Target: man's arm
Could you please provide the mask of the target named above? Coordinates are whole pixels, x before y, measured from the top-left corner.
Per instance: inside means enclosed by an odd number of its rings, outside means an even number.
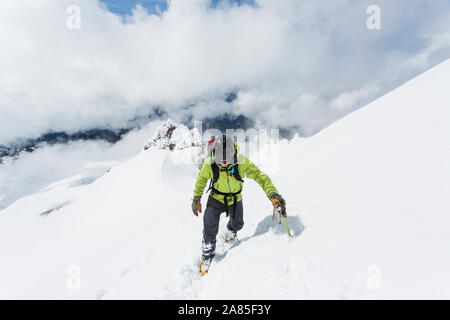
[[[245,166],[245,175],[258,183],[264,191],[266,195],[270,198],[271,194],[274,193],[278,194],[277,190],[273,184],[270,178],[264,173],[252,162],[246,157],[245,157],[243,166]]]
[[[194,198],[200,198],[202,195],[208,181],[208,180],[212,178],[212,171],[211,167],[210,158],[206,158],[204,162],[202,167],[199,172],[195,186],[194,193]]]

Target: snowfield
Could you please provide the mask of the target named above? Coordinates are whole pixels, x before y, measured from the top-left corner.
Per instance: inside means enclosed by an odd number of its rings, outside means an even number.
[[[242,243],[232,248],[226,248],[218,242],[218,253],[209,274],[202,278],[198,273],[203,217],[193,217],[190,207],[197,169],[194,165],[174,165],[169,151],[151,148],[120,164],[91,184],[77,186],[61,183],[19,200],[0,212],[0,298],[85,299],[304,299],[385,299],[450,298],[450,133],[450,59],[376,101],[342,119],[311,138],[297,138],[279,143],[279,170],[270,177],[287,202],[288,224],[295,235],[289,240],[283,226],[272,223],[272,205],[255,182],[249,181],[243,186],[245,227],[238,233]],[[222,214],[221,228],[225,228],[226,218]],[[205,208],[207,196],[201,200]]]

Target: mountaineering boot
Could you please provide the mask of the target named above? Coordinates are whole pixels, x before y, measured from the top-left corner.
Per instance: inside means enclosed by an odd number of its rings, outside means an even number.
[[[203,257],[200,266],[200,275],[203,276],[207,274],[209,270],[212,260],[212,258],[207,258]]]
[[[232,231],[228,229],[222,233],[221,236],[222,240],[226,243],[231,243],[235,241],[239,242],[239,240],[237,237],[237,232]]]
[[[208,258],[212,259],[215,255],[216,243],[215,239],[213,243],[205,243],[204,239],[202,242],[202,259],[204,259],[204,260]]]
[[[202,244],[202,251],[203,251],[201,264],[200,265],[200,274],[203,276],[207,274],[213,258],[215,255],[215,241],[211,243],[205,243],[203,239]]]

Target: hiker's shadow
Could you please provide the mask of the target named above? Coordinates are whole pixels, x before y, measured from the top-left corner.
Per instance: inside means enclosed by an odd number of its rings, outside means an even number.
[[[279,224],[272,220],[272,215],[268,216],[258,223],[254,233],[250,236],[240,239],[240,244],[253,238],[267,233],[271,231],[273,234],[280,235],[284,234],[288,237],[287,232],[283,223]],[[302,222],[299,216],[286,216],[286,222],[290,230],[291,234],[290,239],[294,239],[300,236],[303,231],[304,231],[305,227]],[[229,250],[227,250],[223,253],[216,255],[215,260],[218,262],[225,258]],[[233,244],[230,248],[231,248],[239,244]]]
[[[265,219],[259,222],[254,233],[250,236],[243,239],[242,241],[264,234],[270,231],[275,234],[279,234],[280,235],[285,233],[287,237],[287,231],[283,223],[280,224],[273,221],[271,216],[267,216]],[[285,219],[288,226],[291,234],[291,238],[295,239],[295,238],[299,237],[305,228],[299,216],[287,216]]]

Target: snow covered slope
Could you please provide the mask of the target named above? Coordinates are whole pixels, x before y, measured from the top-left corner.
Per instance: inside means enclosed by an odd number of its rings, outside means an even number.
[[[202,279],[197,273],[202,221],[191,214],[190,205],[197,169],[191,165],[173,165],[168,151],[149,148],[132,159],[119,165],[90,185],[70,188],[64,186],[23,198],[0,212],[0,298],[92,298],[103,299],[126,298],[307,298],[450,298],[450,216],[450,89],[450,61],[446,61],[391,93],[337,122],[312,138],[280,142],[280,169],[271,178],[288,203],[288,223],[295,235],[289,240],[282,227],[271,222],[271,205],[257,185],[250,181],[245,184],[244,195],[245,225],[240,234],[241,244],[229,251],[219,246],[217,257],[208,275]],[[221,229],[227,222],[223,215]]]

